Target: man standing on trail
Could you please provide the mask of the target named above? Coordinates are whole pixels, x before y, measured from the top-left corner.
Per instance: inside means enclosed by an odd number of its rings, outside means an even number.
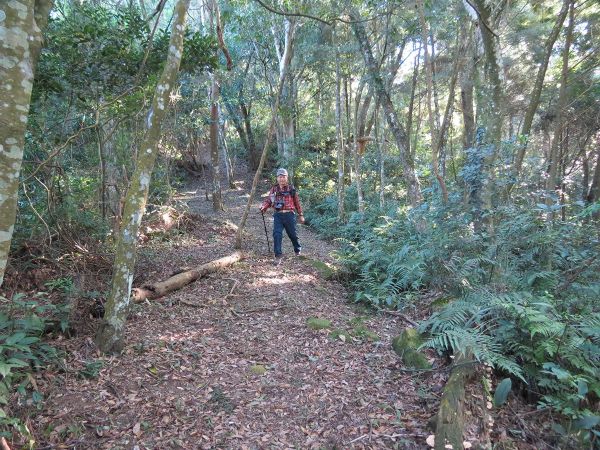
[[[260,208],[261,213],[264,213],[268,208],[273,207],[275,211],[274,216],[273,234],[275,259],[273,264],[280,265],[282,257],[282,241],[284,228],[293,245],[296,256],[300,255],[301,249],[296,230],[296,221],[302,224],[305,222],[301,206],[298,195],[295,189],[288,181],[288,173],[286,169],[281,168],[277,170],[277,183],[270,190],[268,196],[263,202]]]

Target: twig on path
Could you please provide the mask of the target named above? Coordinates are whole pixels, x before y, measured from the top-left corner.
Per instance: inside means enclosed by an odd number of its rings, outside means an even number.
[[[369,433],[370,434],[365,434],[349,442],[348,441],[348,445],[363,439],[366,437],[367,437],[371,434]]]
[[[390,310],[383,309],[379,308],[378,311],[383,312],[390,315],[401,318],[410,324],[415,327],[419,326],[416,322],[409,318],[405,315],[399,312]]]
[[[192,302],[186,300],[180,299],[179,302],[180,303],[187,306],[200,308],[205,306],[205,304],[204,303]]]
[[[239,281],[235,279],[231,278],[223,278],[223,280],[226,280],[233,281],[233,284],[231,288],[229,293],[222,299],[222,303],[225,305],[226,305],[228,297],[232,296],[235,289],[239,283]]]
[[[275,311],[290,307],[289,305],[284,305],[277,307],[273,308],[265,307],[253,309],[245,310],[239,310],[231,309],[232,312],[237,315],[242,314],[247,314],[257,312]]]

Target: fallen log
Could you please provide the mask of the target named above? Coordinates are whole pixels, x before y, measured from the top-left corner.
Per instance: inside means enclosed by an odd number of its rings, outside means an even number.
[[[195,281],[209,274],[217,271],[242,259],[242,252],[236,252],[228,256],[204,264],[196,268],[179,273],[161,282],[150,284],[146,284],[138,288],[132,289],[132,299],[136,302],[140,302],[146,299],[155,299],[163,296]]]
[[[475,363],[467,360],[465,358],[461,358],[456,361],[452,369],[448,380],[444,388],[439,410],[437,414],[437,418],[435,434],[435,450],[443,450],[449,448],[456,450],[465,448],[463,444],[464,424],[465,388],[467,381],[471,378],[475,371]]]

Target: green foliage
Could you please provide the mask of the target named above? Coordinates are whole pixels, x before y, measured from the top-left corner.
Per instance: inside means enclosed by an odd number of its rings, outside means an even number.
[[[550,223],[544,220],[545,211],[516,205],[497,209],[495,234],[492,239],[485,231],[475,232],[471,216],[457,199],[445,207],[431,203],[409,213],[404,209],[391,206],[386,212],[373,207],[363,216],[353,213],[345,225],[338,228],[336,236],[342,244],[340,258],[352,272],[355,300],[379,307],[406,308],[425,289],[441,291],[454,300],[438,306],[438,310],[420,326],[420,331],[429,335],[423,345],[444,352],[469,354],[520,381],[520,387],[538,399],[540,405],[552,408],[571,420],[592,424],[593,399],[600,395],[600,308],[597,301],[600,296],[600,262],[597,257],[599,249],[594,225],[586,222],[589,212],[576,205],[570,206],[580,219]],[[335,206],[328,198],[316,209],[316,214],[335,215]],[[332,217],[320,217],[312,221],[320,226]]]
[[[41,293],[28,299],[24,294],[17,294],[10,300],[0,296],[0,405],[5,406],[12,395],[18,395],[36,406],[42,399],[41,394],[35,390],[35,384],[31,383],[32,378],[29,374],[33,370],[39,370],[56,358],[57,354],[56,350],[42,341],[42,336],[49,320],[58,320],[64,330],[67,326],[68,311],[65,307],[53,305],[43,298]],[[6,429],[13,427],[23,434],[26,430],[17,419],[9,417],[7,412],[0,406],[0,428]]]
[[[103,361],[97,360],[99,361],[92,361],[86,362],[84,367],[78,373],[78,377],[86,379],[94,379],[98,378],[100,371],[103,366]]]
[[[310,329],[315,330],[328,329],[331,325],[331,321],[327,319],[313,317],[308,319],[307,320],[307,325]]]

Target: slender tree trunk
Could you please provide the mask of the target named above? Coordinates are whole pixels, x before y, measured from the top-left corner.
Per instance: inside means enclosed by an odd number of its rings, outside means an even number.
[[[519,149],[514,163],[513,176],[515,180],[519,177],[527,147],[527,141],[532,127],[533,119],[539,105],[542,90],[545,76],[554,45],[560,33],[569,8],[570,0],[564,0],[562,7],[558,15],[554,26],[546,41],[544,48],[544,54],[543,59],[539,66],[534,86],[530,97],[530,101],[526,111],[521,134],[525,136],[526,141]]]
[[[238,134],[241,143],[248,155],[249,159],[249,164],[252,165],[252,153],[248,142],[248,138],[242,122],[240,119],[239,113],[229,99],[225,99],[224,103],[228,113]]]
[[[219,84],[216,73],[212,73],[211,103],[211,119],[209,132],[210,132],[211,165],[212,187],[212,195],[213,211],[223,211],[221,183],[220,163],[219,152],[219,109],[218,105],[219,91]]]
[[[5,16],[0,25],[2,37],[0,41],[0,191],[0,287],[2,284],[13,234],[16,215],[20,172],[22,163],[26,129],[35,69],[42,44],[42,30],[46,27],[49,12],[52,6],[52,0],[17,0],[3,3],[0,11]]]
[[[365,210],[365,206],[363,188],[361,176],[361,163],[362,157],[366,144],[364,140],[365,124],[371,97],[371,87],[362,104],[361,99],[365,84],[363,79],[360,84],[355,100],[354,117],[354,138],[353,142],[354,154],[354,167],[355,181],[357,190],[358,206],[358,212],[362,214]]]
[[[337,39],[334,44],[336,49],[335,60],[336,67],[335,71],[336,79],[335,102],[335,114],[336,136],[337,162],[337,170],[338,176],[337,183],[338,205],[337,217],[340,222],[344,221],[345,211],[344,207],[345,189],[345,180],[344,141],[342,125],[341,83],[340,64],[339,60],[340,58]]]
[[[414,207],[418,206],[422,200],[421,187],[414,168],[414,164],[411,155],[407,153],[407,136],[405,131],[399,121],[388,92],[385,88],[380,72],[374,59],[370,44],[363,24],[360,20],[358,13],[353,11],[349,14],[352,21],[352,27],[355,35],[360,47],[368,71],[370,75],[369,81],[374,89],[385,112],[387,122],[395,138],[398,147],[400,160],[407,185],[408,197],[409,203]]]
[[[461,27],[457,35],[456,50],[455,58],[449,88],[448,99],[444,113],[441,126],[439,133],[439,142],[440,152],[443,152],[443,156],[441,164],[442,172],[443,176],[445,176],[446,170],[446,146],[448,130],[451,124],[451,120],[454,110],[456,85],[458,80],[458,77],[462,67],[463,55],[468,48],[470,39],[465,42],[465,35],[464,28]]]
[[[557,185],[557,177],[559,162],[559,152],[561,137],[563,134],[563,126],[567,96],[567,87],[569,68],[569,54],[571,43],[574,24],[574,4],[572,0],[570,1],[569,22],[562,57],[562,65],[561,82],[557,106],[554,135],[548,159],[548,175],[546,181],[546,192],[555,192]],[[555,202],[549,195],[546,200],[546,204],[550,206]],[[550,211],[547,218],[552,221],[555,215]]]
[[[351,144],[352,138],[351,113],[351,89],[348,77],[345,73],[342,78],[343,96],[343,110],[345,118],[344,122],[345,126],[345,149],[344,147],[346,168],[345,170],[350,176],[350,183],[354,182],[354,168],[352,164],[352,148]]]
[[[483,79],[478,87],[477,100],[477,122],[481,124],[478,130],[476,156],[480,163],[477,183],[481,187],[472,191],[472,203],[475,207],[475,225],[478,229],[485,222],[489,234],[494,235],[494,221],[492,217],[495,180],[494,165],[501,141],[503,109],[499,64],[497,58],[497,47],[496,38],[488,28],[491,16],[491,6],[484,0],[474,0],[480,14],[480,21],[479,28],[483,45],[484,55]]]
[[[379,107],[375,111],[375,138],[377,143],[378,153],[379,177],[379,205],[382,210],[385,204],[385,132],[384,121],[379,119]]]
[[[286,21],[286,27],[285,42],[283,56],[280,67],[279,79],[272,112],[272,116],[267,133],[265,142],[257,170],[254,177],[250,193],[248,197],[248,201],[237,231],[235,245],[235,249],[241,249],[242,245],[243,235],[245,226],[254,197],[258,183],[266,158],[271,138],[275,128],[275,123],[279,106],[283,84],[285,80],[292,55],[292,46],[295,29],[295,22],[292,20]]]
[[[323,81],[322,76],[320,71],[317,71],[318,89],[317,103],[318,111],[318,120],[319,128],[321,131],[324,127],[323,106]]]
[[[473,56],[469,50],[467,50],[468,57],[468,62],[460,78],[461,90],[461,106],[463,122],[462,133],[463,149],[468,149],[474,146],[475,136],[475,119],[473,95],[474,88],[473,79],[473,74],[475,69],[474,65]]]
[[[278,146],[279,156],[282,161],[283,165],[288,166],[292,158],[293,148],[295,139],[294,120],[294,88],[295,78],[293,75],[293,67],[292,63],[294,47],[292,42],[291,49],[291,53],[289,66],[286,70],[286,78],[284,81],[280,100],[279,111],[277,111],[276,132]],[[273,30],[275,42],[275,46],[279,60],[280,73],[282,69],[285,52],[280,45],[280,36],[276,35],[274,28]],[[287,16],[284,20],[286,29],[289,26]],[[294,174],[290,172],[290,180]]]
[[[234,175],[232,162],[229,154],[226,136],[226,129],[225,122],[220,123],[219,130],[219,145],[224,163],[226,174],[227,183],[230,188],[235,188],[234,179]],[[219,116],[221,116],[221,108],[219,108]]]
[[[595,203],[600,197],[600,133],[597,137],[596,146],[596,162],[594,172],[589,190],[587,193],[586,200],[589,204]]]
[[[252,170],[257,170],[260,159],[260,156],[251,124],[250,110],[250,106],[244,102],[240,100],[240,110],[242,115],[244,126],[248,140],[249,151],[250,157],[250,166]]]
[[[99,131],[99,140],[101,167],[101,179],[102,183],[101,190],[101,207],[103,218],[110,218],[114,230],[118,229],[118,225],[121,215],[121,195],[119,187],[119,182],[122,178],[118,166],[117,157],[115,149],[115,121],[110,119],[102,125]]]
[[[431,150],[432,168],[435,176],[438,181],[442,193],[443,203],[446,204],[448,200],[448,191],[444,180],[439,171],[439,162],[438,158],[440,147],[440,136],[436,122],[440,122],[434,116],[434,112],[432,107],[433,77],[432,61],[429,55],[427,38],[429,34],[427,24],[425,20],[423,5],[423,0],[417,0],[418,13],[421,25],[425,61],[427,86],[427,105],[431,138]]]
[[[413,75],[412,77],[411,92],[408,111],[407,124],[407,137],[408,135],[407,144],[407,153],[412,155],[413,153],[410,137],[412,133],[412,128],[415,96],[418,76],[419,68],[419,63],[421,51],[421,47],[420,47],[414,62]]]
[[[185,31],[185,17],[191,0],[179,0],[175,7],[168,54],[164,70],[157,85],[153,101],[146,122],[146,133],[137,156],[136,167],[125,200],[122,222],[117,239],[111,289],[105,309],[105,317],[98,330],[96,341],[100,349],[104,352],[120,351],[123,346],[124,334],[135,268],[137,235],[145,209],[151,177],[157,154],[157,149],[160,138],[162,120],[166,114],[171,92],[175,86],[183,49],[183,39]]]

